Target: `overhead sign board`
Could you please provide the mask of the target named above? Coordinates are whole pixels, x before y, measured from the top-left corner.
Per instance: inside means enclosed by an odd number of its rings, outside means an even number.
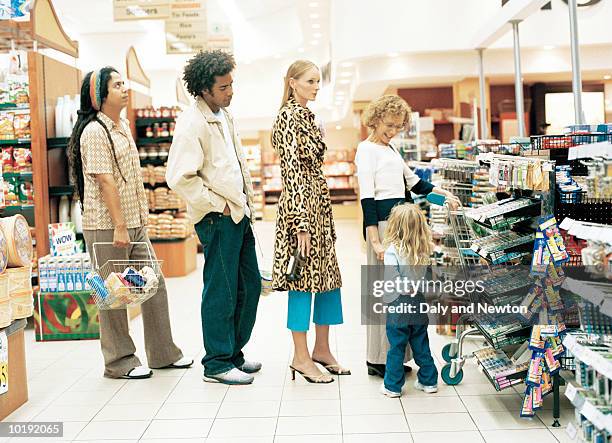
[[[170,16],[166,21],[165,25],[166,39],[166,49],[168,54],[181,54],[198,52],[207,48],[208,35],[207,30],[207,19],[205,6],[205,2],[201,0],[200,1],[174,0],[170,5]]]
[[[156,0],[114,0],[113,3],[114,20],[117,21],[140,20],[147,19],[167,19],[170,15],[170,4],[168,0],[164,1]]]

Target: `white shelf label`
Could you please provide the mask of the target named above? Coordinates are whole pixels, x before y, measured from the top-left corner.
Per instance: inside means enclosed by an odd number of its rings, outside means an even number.
[[[568,383],[565,393],[566,397],[573,403],[576,397],[577,391],[576,387],[571,383]]]
[[[573,422],[569,422],[566,428],[566,432],[569,438],[573,441],[576,439],[577,433],[577,429]]]

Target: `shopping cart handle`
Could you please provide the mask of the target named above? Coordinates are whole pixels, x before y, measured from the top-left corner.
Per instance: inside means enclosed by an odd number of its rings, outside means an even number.
[[[447,198],[443,195],[432,192],[427,195],[426,198],[430,203],[435,205],[444,206],[446,199]]]

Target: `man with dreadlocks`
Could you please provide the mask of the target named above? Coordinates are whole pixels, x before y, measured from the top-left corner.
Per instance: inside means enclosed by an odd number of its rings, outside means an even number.
[[[119,115],[128,102],[127,90],[119,73],[111,66],[87,74],[82,82],[78,118],[69,141],[69,158],[73,181],[76,185],[83,212],[83,229],[88,252],[93,253],[93,243],[107,242],[113,245],[96,245],[97,261],[102,264],[110,260],[149,260],[148,249],[144,244],[134,244],[130,242],[145,242],[152,249],[145,228],[148,212],[148,207],[141,175],[138,152],[130,131],[129,123]],[[130,379],[149,378],[152,374],[151,368],[142,365],[135,353],[135,346],[129,334],[127,314],[125,308],[99,311],[101,335],[100,339],[105,365],[104,376],[112,378],[125,378]],[[158,292],[142,305],[142,312],[146,353],[149,366],[153,368],[185,368],[193,365],[193,360],[184,358],[180,349],[174,344],[171,332],[166,288],[163,276],[160,276]]]

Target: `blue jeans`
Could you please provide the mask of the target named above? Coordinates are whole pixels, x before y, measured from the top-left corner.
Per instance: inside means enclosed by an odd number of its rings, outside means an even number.
[[[339,288],[333,290],[315,294],[313,322],[318,325],[333,325],[342,324],[343,320],[341,298],[341,292]],[[287,325],[288,329],[298,332],[305,332],[309,330],[312,304],[312,292],[288,291],[288,308]]]
[[[203,272],[204,287],[202,292],[201,315],[205,355],[202,360],[205,376],[215,375],[243,365],[245,360],[242,349],[248,342],[255,323],[256,315],[261,289],[261,281],[255,249],[255,240],[249,220],[246,216],[236,225],[230,217],[217,213],[210,213],[194,226],[203,246],[205,261]]]
[[[407,344],[410,344],[415,362],[419,367],[417,374],[418,382],[426,386],[433,386],[437,385],[438,372],[430,350],[427,331],[428,325],[427,315],[413,314],[387,314],[386,332],[390,347],[387,356],[384,383],[386,389],[393,392],[400,392],[405,382],[404,360]],[[401,296],[394,304],[407,301],[406,296]],[[418,306],[418,300],[414,303]]]

